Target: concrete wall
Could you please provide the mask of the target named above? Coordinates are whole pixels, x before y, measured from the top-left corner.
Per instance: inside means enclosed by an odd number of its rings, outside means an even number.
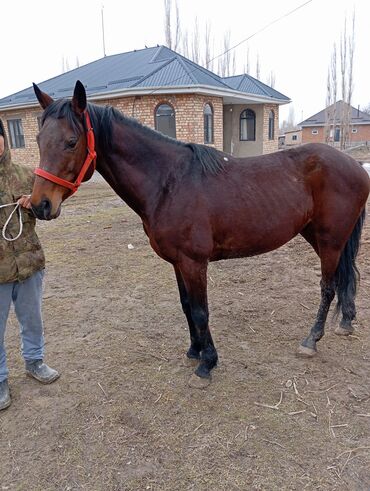
[[[285,147],[291,146],[298,145],[302,144],[302,132],[301,130],[297,130],[295,131],[290,131],[285,133],[285,138],[284,143]],[[296,136],[296,139],[293,139],[293,136]]]
[[[277,105],[264,104],[257,104],[253,105],[224,105],[224,151],[233,155],[240,157],[256,156],[265,153],[273,152],[278,150],[279,109]],[[246,109],[250,109],[254,111],[256,115],[256,128],[255,141],[240,141],[240,115]],[[268,134],[268,121],[270,110],[273,110],[275,115],[275,126],[274,139],[269,141]]]

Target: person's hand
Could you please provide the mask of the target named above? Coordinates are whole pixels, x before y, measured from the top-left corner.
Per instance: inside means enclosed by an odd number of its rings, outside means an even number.
[[[27,209],[31,209],[31,195],[22,195],[18,200],[17,202],[23,207]]]

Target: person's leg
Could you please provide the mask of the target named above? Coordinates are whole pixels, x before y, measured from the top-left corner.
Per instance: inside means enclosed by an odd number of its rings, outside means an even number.
[[[5,338],[5,331],[11,303],[12,299],[12,295],[13,287],[14,283],[2,283],[0,286],[0,383],[8,378],[8,371],[6,363]]]
[[[44,354],[44,339],[42,315],[41,311],[42,299],[42,288],[44,271],[42,270],[35,273],[29,278],[23,282],[18,283],[14,291],[13,299],[15,307],[15,311],[19,322],[22,342],[22,353],[26,366],[26,373],[39,381],[43,383],[50,383],[57,379],[59,375],[57,371],[49,367],[43,362]]]
[[[8,378],[8,371],[6,363],[5,340],[5,331],[12,297],[13,283],[2,283],[0,286],[0,410],[5,409],[10,406],[11,402],[7,378]]]
[[[43,325],[41,309],[42,299],[43,270],[37,272],[22,282],[17,282],[13,292],[13,299],[16,315],[20,325],[20,329],[22,345],[22,355],[25,361],[42,360],[44,355],[44,346]]]

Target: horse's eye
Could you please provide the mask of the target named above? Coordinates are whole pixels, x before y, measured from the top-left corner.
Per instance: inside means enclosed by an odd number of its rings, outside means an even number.
[[[75,148],[75,147],[77,143],[77,139],[70,139],[70,140],[66,142],[65,146],[67,147],[65,148],[71,149]]]

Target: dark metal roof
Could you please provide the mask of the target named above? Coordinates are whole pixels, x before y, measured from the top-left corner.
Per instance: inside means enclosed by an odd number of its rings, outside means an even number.
[[[244,94],[248,94],[265,98],[270,98],[288,102],[289,98],[268,86],[248,75],[223,78],[202,67],[164,46],[157,46],[136,51],[108,56],[72,70],[38,84],[40,88],[54,98],[70,97],[77,80],[81,80],[85,85],[87,94],[102,95],[117,91],[124,91],[128,89],[147,89],[151,88],[185,86],[189,87],[206,86],[218,89],[232,89]],[[0,99],[0,108],[7,106],[15,106],[37,102],[32,86],[19,92]]]
[[[237,75],[238,76],[224,77],[222,80],[227,84],[234,89],[242,92],[264,96],[271,97],[278,99],[286,100],[288,102],[290,99],[273,88],[265,84],[251,76],[247,74]]]
[[[312,126],[321,126],[325,125],[327,121],[326,116],[328,113],[333,115],[334,105],[333,103],[332,105],[324,109],[316,114],[301,122],[299,126],[303,127]],[[370,124],[370,115],[361,111],[357,109],[350,105],[351,111],[351,125],[358,124]],[[343,108],[348,107],[348,104],[341,100],[335,103],[335,109],[336,117],[337,121],[339,121],[343,112]]]

